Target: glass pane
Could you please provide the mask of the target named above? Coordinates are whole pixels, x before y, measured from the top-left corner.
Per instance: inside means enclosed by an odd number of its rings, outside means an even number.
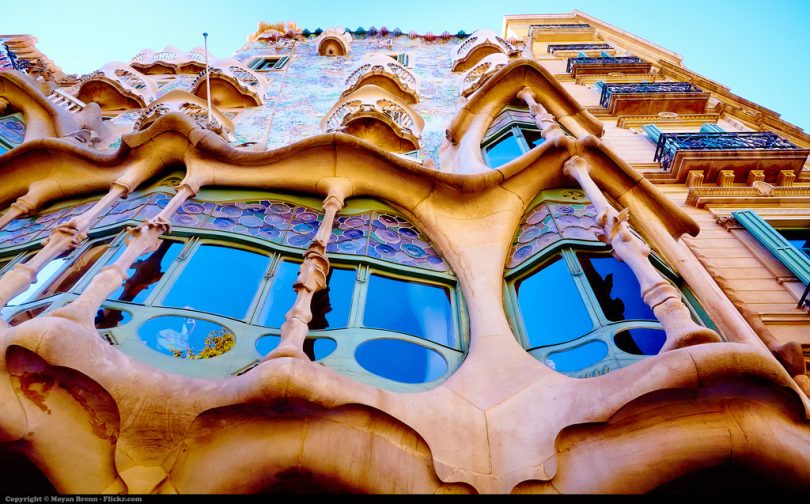
[[[133,317],[126,311],[106,307],[102,307],[97,313],[94,321],[96,329],[109,329],[121,326],[127,324]]]
[[[805,230],[778,230],[791,244],[809,256],[810,256],[810,229]]]
[[[641,296],[640,287],[635,275],[626,263],[621,262],[610,256],[587,254],[578,254],[579,259],[586,276],[607,319],[612,321],[631,320],[657,320],[649,306],[645,304]]]
[[[406,383],[425,383],[438,379],[446,373],[448,367],[446,361],[438,352],[416,344],[400,340],[384,339],[378,339],[365,342],[358,347],[355,354],[355,358],[362,367],[373,374],[396,381]]]
[[[313,296],[311,306],[313,317],[308,326],[312,330],[347,328],[357,270],[339,269],[332,268],[327,279],[327,287]]]
[[[531,348],[556,344],[572,340],[585,334],[593,328],[593,323],[574,281],[564,260],[558,255],[557,259],[531,275],[515,283],[520,310]]]
[[[304,341],[303,350],[309,356],[310,360],[315,361],[325,358],[329,355],[336,349],[337,343],[330,338],[308,338]]]
[[[108,298],[112,300],[129,301],[137,303],[143,303],[153,290],[182,249],[184,243],[164,239],[159,248],[154,252],[140,256],[127,271],[129,276],[122,287],[115,290]],[[121,246],[114,256],[107,263],[113,264],[125,250],[125,246]]]
[[[54,277],[66,261],[66,258],[59,258],[51,261],[40,270],[36,276],[35,282],[24,291],[12,299],[6,304],[9,306],[14,306],[22,304],[32,300],[37,290],[42,287],[42,285],[50,281],[50,279]]]
[[[256,349],[262,356],[265,356],[273,350],[279,345],[280,341],[280,336],[274,335],[268,335],[257,338],[255,345]]]
[[[244,250],[215,245],[205,245],[199,247],[190,259],[164,300],[162,305],[220,314],[239,319],[244,318],[268,267],[270,259],[264,255]]]
[[[210,358],[223,354],[231,349],[235,343],[235,335],[228,329],[216,323],[200,319],[175,316],[160,316],[145,322],[138,330],[139,337],[147,346],[164,354],[179,358],[194,359]]]
[[[290,310],[295,302],[296,296],[293,286],[301,264],[288,261],[281,261],[277,267],[273,279],[271,288],[265,301],[259,313],[257,324],[268,327],[280,328],[284,322],[286,312]]]
[[[509,133],[507,136],[487,147],[486,150],[489,166],[495,168],[507,163],[523,154],[523,149],[512,133]]]
[[[396,331],[420,337],[453,348],[459,347],[455,334],[449,288],[395,279],[372,274],[370,275],[363,323],[365,327]]]
[[[525,129],[521,128],[521,131],[524,137],[529,148],[532,149],[542,144],[546,140],[541,137],[541,132],[536,130],[530,129]]]
[[[663,346],[666,340],[666,334],[663,330],[648,328],[635,328],[619,332],[614,338],[617,347],[625,352],[637,355],[657,355]]]
[[[606,357],[608,353],[608,347],[603,341],[593,341],[566,351],[558,352],[550,354],[545,363],[551,368],[561,372],[571,372],[583,369],[597,363]]]
[[[36,317],[46,310],[51,304],[46,304],[40,306],[19,312],[14,315],[8,322],[10,326],[16,326],[21,324]]]
[[[103,242],[97,243],[86,250],[71,263],[60,275],[55,278],[47,288],[40,292],[36,299],[41,299],[55,294],[68,292],[98,260],[109,248],[109,245],[112,238]]]

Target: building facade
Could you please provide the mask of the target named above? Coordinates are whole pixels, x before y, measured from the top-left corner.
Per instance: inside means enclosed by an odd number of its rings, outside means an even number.
[[[572,14],[505,16],[503,32],[420,34],[383,27],[304,29],[292,23],[264,24],[228,59],[198,49],[144,49],[127,63],[113,62],[83,77],[68,76],[36,50],[31,36],[0,36],[0,291],[0,482],[10,493],[232,493],[287,492],[452,493],[611,493],[806,490],[810,487],[810,392],[805,353],[810,354],[810,135],[683,65],[679,55],[575,10]]]

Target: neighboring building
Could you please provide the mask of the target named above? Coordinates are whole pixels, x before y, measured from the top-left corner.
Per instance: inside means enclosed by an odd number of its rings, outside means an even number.
[[[810,346],[810,164],[810,136],[772,112],[685,68],[678,55],[577,11],[567,15],[506,16],[503,33],[407,34],[388,28],[304,30],[292,24],[261,25],[232,58],[218,58],[201,48],[144,50],[127,63],[116,62],[72,80],[35,50],[31,37],[1,36],[22,43],[40,64],[30,65],[9,45],[17,69],[0,73],[0,487],[11,493],[201,493],[292,492],[467,493],[749,492],[810,489],[810,392],[805,353]]]

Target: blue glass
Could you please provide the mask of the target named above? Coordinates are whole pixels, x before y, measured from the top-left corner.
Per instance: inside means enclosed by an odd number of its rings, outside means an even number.
[[[795,247],[810,257],[810,229],[799,229],[797,230],[776,230],[785,237],[785,239]]]
[[[231,338],[235,343],[235,338],[232,332],[219,324],[206,320],[177,316],[159,316],[146,322],[139,327],[138,334],[141,340],[149,347],[164,354],[180,358],[197,358],[207,347],[212,349],[217,338]]]
[[[103,306],[102,308],[98,310],[94,321],[96,329],[110,329],[124,325],[130,322],[132,318],[131,314],[126,311]]]
[[[297,278],[300,264],[287,261],[281,261],[278,265],[274,274],[271,288],[259,312],[257,324],[268,327],[280,328],[284,322],[286,312],[290,310],[295,302],[296,296],[293,285]]]
[[[313,317],[309,324],[309,330],[335,329],[347,327],[351,308],[356,277],[356,269],[342,269],[332,268],[327,279],[327,287],[313,296],[311,307]]]
[[[516,137],[511,132],[496,142],[486,147],[486,152],[488,160],[488,166],[495,168],[507,163],[523,154],[523,149]]]
[[[204,244],[197,249],[163,301],[163,305],[209,312],[240,319],[245,317],[269,264],[269,257],[251,251],[221,246]]]
[[[377,339],[365,342],[358,347],[355,354],[356,360],[363,368],[372,373],[388,379],[404,383],[425,383],[438,379],[446,373],[448,368],[446,361],[439,353],[423,346],[401,340],[387,339]]]
[[[255,345],[256,349],[260,355],[265,356],[275,349],[279,344],[281,339],[280,336],[274,335],[266,335],[261,337],[257,338]]]
[[[640,286],[635,275],[626,263],[617,260],[611,256],[588,254],[578,254],[581,265],[607,319],[612,321],[631,320],[656,320],[655,315],[647,304],[642,300]]]
[[[531,129],[520,128],[526,142],[530,150],[542,144],[545,140],[542,136],[540,131],[535,130]]]
[[[88,248],[79,256],[72,261],[70,265],[51,281],[47,288],[42,290],[35,299],[42,299],[52,295],[67,292],[72,289],[85,274],[88,270],[92,268],[98,260],[109,248],[112,237],[101,242],[97,242],[94,246]]]
[[[459,343],[456,337],[449,288],[396,279],[370,274],[363,324],[365,327],[396,331],[423,338],[451,348],[458,348]]]
[[[560,372],[572,372],[580,370],[595,364],[605,358],[608,354],[608,347],[603,341],[592,341],[583,345],[567,350],[550,354],[546,360],[546,364],[550,367]]]
[[[183,248],[184,243],[164,239],[159,248],[154,252],[140,256],[131,266],[128,270],[129,277],[122,286],[115,290],[108,298],[112,300],[128,301],[136,303],[143,303],[151,293]],[[125,250],[125,246],[122,245],[107,264],[113,264]]]
[[[35,293],[46,283],[50,281],[58,272],[66,261],[65,257],[52,260],[43,267],[37,274],[34,282],[27,289],[10,300],[7,304],[9,306],[14,306],[26,303],[34,298]]]
[[[520,310],[529,341],[530,348],[557,344],[572,340],[583,335],[593,329],[593,323],[580,294],[564,260],[558,256],[555,260],[531,275],[515,283]]]
[[[616,334],[614,338],[614,342],[618,348],[628,353],[636,355],[657,355],[663,346],[666,340],[666,334],[663,330],[648,328],[635,328],[622,331]]]

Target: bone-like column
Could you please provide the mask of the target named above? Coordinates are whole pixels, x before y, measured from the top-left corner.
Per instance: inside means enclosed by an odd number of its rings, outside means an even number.
[[[92,280],[83,293],[76,299],[63,308],[56,310],[51,314],[57,316],[62,315],[68,318],[92,321],[95,314],[105,299],[128,278],[127,271],[140,256],[157,250],[162,241],[159,237],[171,230],[170,221],[178,208],[188,199],[197,194],[199,188],[196,183],[185,181],[178,186],[176,194],[162,210],[159,214],[134,228],[128,228],[128,236],[126,240],[126,248],[119,258],[112,264],[103,268]]]
[[[130,190],[128,185],[115,181],[105,196],[84,213],[72,219],[53,228],[48,238],[44,241],[42,249],[26,262],[19,264],[0,278],[0,307],[4,307],[14,297],[27,289],[35,282],[37,273],[54,259],[64,253],[74,249],[81,245],[87,236],[87,232],[98,217],[109,205],[128,194]]]
[[[689,310],[683,302],[679,290],[666,280],[649,261],[650,248],[630,230],[628,225],[629,209],[626,208],[620,212],[613,208],[591,177],[589,163],[581,156],[573,156],[563,165],[564,173],[577,181],[598,212],[597,222],[604,232],[599,239],[612,247],[614,256],[628,265],[639,281],[643,301],[651,307],[655,315],[664,327],[667,337],[662,352],[696,344],[720,341],[720,337],[712,330],[699,325],[692,320]]]
[[[564,135],[565,134],[561,127],[556,122],[555,117],[546,110],[544,106],[536,101],[536,97],[534,91],[527,87],[525,87],[515,95],[520,99],[524,101],[527,105],[543,138],[547,140],[553,139]]]
[[[277,348],[268,354],[264,360],[286,357],[309,359],[303,351],[303,345],[308,332],[308,323],[312,320],[311,302],[314,294],[326,287],[326,279],[329,272],[330,264],[325,252],[331,233],[335,216],[343,207],[345,199],[350,193],[351,185],[347,179],[335,178],[327,181],[328,194],[323,203],[324,217],[314,238],[303,255],[304,259],[293,287],[296,293],[296,299],[292,307],[285,315],[285,321],[281,328],[281,340]]]

